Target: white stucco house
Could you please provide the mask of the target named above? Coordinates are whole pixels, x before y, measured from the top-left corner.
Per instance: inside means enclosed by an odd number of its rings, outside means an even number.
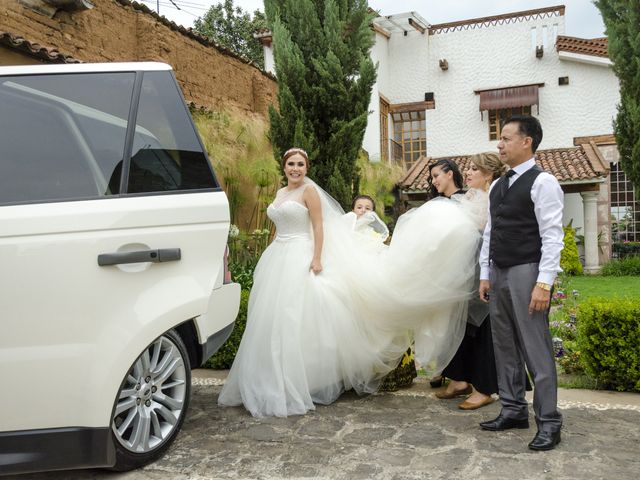
[[[469,155],[484,151],[496,151],[502,121],[513,114],[532,114],[540,120],[545,134],[537,155],[539,164],[558,178],[565,193],[565,224],[571,223],[584,238],[584,263],[587,271],[595,271],[610,257],[612,240],[640,240],[640,205],[633,200],[633,189],[619,169],[612,124],[619,99],[619,84],[607,55],[607,38],[583,39],[565,35],[565,6],[556,6],[441,24],[431,24],[415,12],[381,16],[374,20],[375,44],[370,54],[378,66],[377,81],[373,88],[369,120],[362,145],[372,161],[400,162],[407,170],[407,175],[399,184],[401,200],[410,205],[426,201],[427,164],[435,158],[451,157],[465,167]],[[268,35],[263,41],[267,68],[274,68]]]

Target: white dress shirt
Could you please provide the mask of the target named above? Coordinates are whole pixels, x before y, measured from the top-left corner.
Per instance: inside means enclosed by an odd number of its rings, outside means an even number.
[[[531,189],[531,196],[542,242],[541,256],[537,281],[552,285],[557,275],[561,271],[560,264],[560,255],[564,245],[563,241],[564,233],[562,226],[564,195],[556,178],[547,172],[543,172],[536,177]],[[491,218],[490,213],[483,234],[483,241],[479,260],[481,269],[480,280],[488,280],[490,268],[489,255],[490,250]],[[535,165],[535,160],[533,158],[513,168],[515,173],[509,180],[509,188],[517,178]],[[490,188],[492,190],[498,180],[494,180]]]

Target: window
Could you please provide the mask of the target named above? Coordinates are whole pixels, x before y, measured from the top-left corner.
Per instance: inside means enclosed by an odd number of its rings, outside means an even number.
[[[195,131],[184,102],[177,88],[173,75],[168,72],[145,72],[143,80],[129,173],[128,193],[163,192],[212,188],[216,186],[212,171]]]
[[[196,190],[217,187],[213,173],[196,133],[184,101],[170,71],[144,72],[130,164],[126,144],[136,73],[131,72],[109,73],[81,73],[0,77],[0,204],[31,203],[85,199],[132,193]],[[121,188],[123,164],[129,166],[127,189]]]
[[[505,121],[513,115],[531,115],[531,106],[524,106],[520,107],[517,107],[494,110],[489,110],[489,140],[499,140],[502,127]]]
[[[636,201],[635,193],[633,185],[627,178],[619,163],[612,163],[610,177],[611,191],[610,195],[611,213],[612,240],[615,242],[636,241],[640,241],[640,203]]]
[[[0,188],[0,204],[31,203],[101,197],[120,193],[117,189],[111,189],[109,182],[123,158],[126,131],[135,75],[131,73],[70,74],[0,77]]]
[[[388,119],[390,108],[389,104],[386,100],[381,97],[380,100],[380,153],[382,161],[388,161],[389,155],[389,134]]]
[[[422,156],[426,156],[426,129],[425,110],[418,110],[420,111],[398,112],[392,114],[394,125],[394,139],[396,143],[402,146],[403,161],[406,169],[409,169]]]

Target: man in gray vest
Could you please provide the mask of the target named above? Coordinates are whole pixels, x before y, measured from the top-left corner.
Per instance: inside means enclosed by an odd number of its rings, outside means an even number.
[[[511,168],[505,175],[492,184],[489,197],[489,218],[484,232],[480,261],[481,268],[479,293],[482,300],[489,303],[500,398],[502,408],[499,417],[479,424],[482,429],[496,431],[518,428],[529,428],[528,405],[525,396],[526,375],[525,366],[532,375],[534,386],[534,399],[533,406],[538,432],[528,447],[533,450],[551,450],[559,443],[562,417],[557,408],[557,380],[553,348],[548,323],[551,289],[558,271],[563,241],[562,215],[563,211],[563,193],[555,177],[536,166],[534,154],[542,138],[542,129],[538,120],[531,116],[513,116],[503,125],[498,148],[502,161]]]

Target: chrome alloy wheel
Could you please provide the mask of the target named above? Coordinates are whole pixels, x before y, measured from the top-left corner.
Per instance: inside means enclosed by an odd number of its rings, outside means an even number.
[[[113,416],[112,429],[119,443],[129,452],[144,454],[160,447],[179,426],[189,389],[187,383],[188,378],[183,355],[172,339],[163,335],[146,348],[134,363],[121,386]]]

